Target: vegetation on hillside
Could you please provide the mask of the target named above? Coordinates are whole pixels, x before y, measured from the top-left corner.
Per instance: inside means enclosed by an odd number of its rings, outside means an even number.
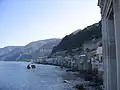
[[[84,42],[89,41],[87,40],[92,40],[93,38],[97,38],[102,37],[101,30],[101,21],[98,23],[96,23],[87,27],[80,31],[76,34],[71,34],[64,37],[58,45],[54,47],[51,54],[55,53],[56,52],[67,50],[75,49],[76,48],[80,48]]]

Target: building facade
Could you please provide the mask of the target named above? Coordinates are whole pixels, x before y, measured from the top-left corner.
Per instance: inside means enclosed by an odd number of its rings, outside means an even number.
[[[88,70],[96,71],[97,69],[97,74],[100,79],[103,79],[103,71],[104,73],[103,64],[103,54],[102,56],[103,49],[102,42],[102,38],[101,37],[93,40],[90,40],[86,42],[85,41],[83,45],[84,53],[87,57],[86,56],[87,62],[87,64],[86,65]],[[84,58],[84,62],[85,64],[85,60]]]
[[[120,52],[120,34],[119,36],[120,32],[120,0],[98,0],[98,5],[101,9],[102,29],[102,35],[103,47],[103,51],[104,67],[104,80],[105,90],[120,90],[120,54],[119,56]]]

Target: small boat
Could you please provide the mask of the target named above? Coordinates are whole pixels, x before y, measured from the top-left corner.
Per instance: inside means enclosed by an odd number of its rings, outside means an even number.
[[[27,65],[27,69],[30,69],[31,68],[30,65],[31,64]]]
[[[27,67],[27,69],[35,69],[36,67],[36,66],[32,64],[28,64]]]
[[[35,65],[31,65],[32,69],[36,68],[36,66]]]

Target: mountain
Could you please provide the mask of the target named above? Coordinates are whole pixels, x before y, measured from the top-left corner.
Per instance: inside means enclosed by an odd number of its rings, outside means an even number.
[[[71,34],[75,35],[81,31],[81,29],[79,29],[75,31]]]
[[[1,56],[8,53],[17,48],[22,48],[22,46],[7,46],[9,47],[0,48],[0,56]]]
[[[20,61],[32,59],[34,58],[35,59],[39,57],[40,56],[49,55],[47,54],[51,53],[53,47],[57,45],[62,40],[60,39],[52,38],[54,39],[48,39],[36,41],[30,43],[24,46],[10,46],[2,48],[0,48],[0,60],[7,61]]]
[[[99,22],[94,24],[87,27],[82,30],[78,30],[74,32],[69,35],[65,36],[58,45],[54,47],[51,54],[50,55],[50,56],[55,53],[58,52],[68,50],[77,49],[75,48],[80,48],[85,41],[92,40],[93,38],[97,38],[102,37],[101,30],[101,21]]]
[[[19,56],[23,49],[23,47],[21,48],[17,47],[19,48],[16,48],[6,54],[0,56],[0,60],[3,61],[13,61]]]

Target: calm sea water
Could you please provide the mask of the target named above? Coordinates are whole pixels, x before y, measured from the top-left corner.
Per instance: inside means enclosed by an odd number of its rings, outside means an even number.
[[[28,70],[27,71],[26,66],[29,64],[25,62],[0,62],[0,90],[74,90],[70,87],[71,86],[65,83],[63,83],[63,79],[62,76],[65,72],[64,71],[60,69],[55,67],[56,66],[42,65],[37,65],[36,64],[37,68],[33,70]]]

